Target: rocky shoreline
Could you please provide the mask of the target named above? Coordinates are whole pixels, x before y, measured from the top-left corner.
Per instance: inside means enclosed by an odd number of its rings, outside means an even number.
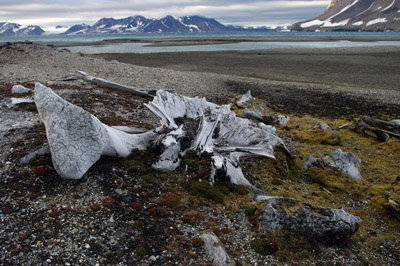
[[[211,187],[206,180],[211,169],[207,161],[190,154],[182,160],[181,166],[174,172],[165,173],[152,170],[154,151],[135,152],[126,159],[101,158],[80,181],[64,180],[56,173],[48,156],[39,157],[28,165],[19,164],[19,158],[47,144],[45,131],[34,105],[10,109],[4,105],[0,109],[1,135],[0,173],[2,177],[0,192],[1,202],[1,260],[4,265],[208,265],[213,261],[207,256],[201,234],[205,230],[218,236],[225,249],[236,265],[363,265],[367,264],[396,265],[400,261],[399,223],[391,215],[386,198],[396,201],[399,193],[399,139],[383,143],[356,132],[352,127],[337,129],[357,116],[370,115],[386,120],[398,119],[400,94],[398,90],[378,90],[366,87],[355,90],[338,86],[277,81],[200,72],[184,72],[162,68],[151,68],[94,58],[36,44],[22,43],[0,47],[0,102],[5,103],[11,96],[11,85],[20,84],[33,89],[35,81],[42,82],[68,101],[87,110],[105,124],[150,129],[158,126],[158,119],[143,106],[147,99],[93,85],[76,78],[74,72],[79,70],[120,83],[147,89],[172,89],[185,96],[200,96],[219,104],[233,103],[237,94],[244,94],[249,88],[258,99],[251,103],[251,108],[262,107],[291,117],[288,126],[276,126],[278,133],[296,154],[292,161],[276,151],[276,160],[258,158],[243,160],[243,172],[251,183],[273,195],[293,198],[297,201],[324,207],[342,209],[363,219],[360,228],[354,236],[338,245],[325,244],[307,235],[290,232],[260,232],[258,215],[263,206],[253,202],[251,193],[223,180]],[[330,136],[321,131],[307,131],[322,118],[342,137],[338,147],[354,153],[362,159],[361,169],[366,180],[352,181],[334,171],[314,167],[306,171],[303,167],[306,156],[322,157],[337,147],[324,143]],[[232,108],[239,114],[244,110]],[[295,212],[294,207],[283,206]],[[290,102],[287,95],[295,96]]]

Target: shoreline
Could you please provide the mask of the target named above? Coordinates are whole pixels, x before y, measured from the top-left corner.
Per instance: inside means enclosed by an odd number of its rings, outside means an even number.
[[[146,38],[138,37],[140,38],[112,39],[107,39],[100,41],[87,42],[77,41],[66,42],[64,41],[56,42],[52,41],[48,42],[44,41],[36,41],[35,43],[46,45],[52,45],[55,47],[64,47],[85,46],[102,45],[128,43],[150,43],[150,46],[158,47],[181,46],[206,45],[215,44],[226,44],[244,42],[334,42],[339,41],[362,42],[393,41],[400,41],[400,36],[350,36],[346,35],[342,36],[337,35],[317,36],[302,36],[288,35],[282,36],[276,35],[274,36],[229,36],[207,37],[186,37]]]

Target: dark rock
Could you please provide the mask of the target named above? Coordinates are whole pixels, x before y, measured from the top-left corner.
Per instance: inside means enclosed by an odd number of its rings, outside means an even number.
[[[263,200],[266,204],[259,216],[259,229],[271,232],[286,230],[311,236],[322,242],[333,244],[339,244],[351,237],[358,229],[361,223],[361,219],[348,213],[341,209],[329,209],[315,206],[297,201],[295,199],[271,197]]]

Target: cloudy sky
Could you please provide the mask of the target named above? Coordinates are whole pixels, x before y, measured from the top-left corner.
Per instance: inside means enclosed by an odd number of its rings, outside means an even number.
[[[313,18],[321,14],[329,4],[330,0],[323,1],[309,0],[44,0],[40,1],[30,0],[0,0],[0,21],[14,22],[25,25],[33,24],[43,26],[49,26],[62,25],[69,26],[82,23],[92,24],[103,17],[122,18],[135,15],[142,15],[151,18],[161,18],[167,15],[179,16],[190,15],[200,15],[214,18],[224,24],[232,24],[244,26],[276,25],[289,24],[299,21]]]

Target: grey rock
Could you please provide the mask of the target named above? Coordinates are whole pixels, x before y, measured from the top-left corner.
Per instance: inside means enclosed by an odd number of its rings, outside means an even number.
[[[307,130],[310,131],[317,129],[320,129],[331,132],[332,134],[331,140],[338,140],[339,142],[339,135],[334,131],[324,122],[321,121],[317,123],[311,128]]]
[[[235,264],[225,250],[222,243],[218,238],[213,232],[207,232],[202,234],[201,235],[201,239],[203,240],[204,244],[204,248],[206,253],[212,262],[214,264],[220,266],[230,266],[235,265]]]
[[[348,153],[344,152],[343,153],[341,149],[337,149],[337,150],[332,151],[329,155],[324,157],[323,160],[326,165],[330,167],[334,167],[338,169],[343,173],[351,178],[355,180],[359,180],[363,179],[360,168],[361,162],[361,160],[352,153],[348,152]]]
[[[307,157],[304,166],[305,170],[307,170],[313,166],[324,166],[336,168],[344,174],[351,178],[355,180],[359,180],[364,179],[362,175],[360,170],[361,160],[352,153],[348,153],[344,152],[340,149],[336,149],[326,156],[321,159],[311,156]]]
[[[14,85],[11,90],[12,94],[27,94],[31,92],[32,90],[21,85]]]
[[[286,126],[288,123],[290,119],[288,116],[278,115],[277,118],[280,124],[284,126]]]
[[[317,123],[313,126],[313,127],[308,130],[309,131],[311,131],[318,128],[323,130],[332,131],[332,129],[324,122],[319,122]]]
[[[353,235],[358,229],[361,222],[360,218],[350,214],[341,209],[331,209],[323,208],[300,202],[294,199],[286,198],[272,198],[264,199],[266,205],[261,211],[259,218],[259,229],[273,232],[285,230],[313,236],[320,241],[328,243],[341,243]]]

